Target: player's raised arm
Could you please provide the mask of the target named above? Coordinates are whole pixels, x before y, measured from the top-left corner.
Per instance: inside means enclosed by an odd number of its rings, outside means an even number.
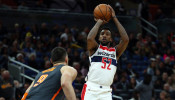
[[[25,92],[21,100],[25,100],[28,94],[34,83],[34,80]]]
[[[121,37],[121,39],[119,43],[116,47],[116,51],[118,55],[117,56],[117,61],[119,58],[125,50],[126,49],[129,42],[129,38],[127,34],[127,33],[124,28],[120,23],[115,14],[115,12],[111,6],[109,5],[108,5],[110,8],[112,12],[112,17],[115,24],[118,29],[119,33]]]
[[[100,27],[103,23],[103,20],[99,19],[98,19],[96,23],[92,29],[90,31],[87,37],[87,49],[90,51],[90,55],[94,54],[93,53],[93,49],[97,47],[98,45],[98,44],[95,39],[97,34]]]
[[[73,88],[72,83],[75,79],[77,75],[77,71],[73,68],[68,66],[64,66],[61,70],[62,75],[61,78],[61,86],[67,99],[68,100],[76,100],[76,96]]]

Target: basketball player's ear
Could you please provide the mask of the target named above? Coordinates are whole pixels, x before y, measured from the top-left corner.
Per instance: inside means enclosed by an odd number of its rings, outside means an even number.
[[[65,59],[66,64],[68,64],[68,56],[66,56]]]

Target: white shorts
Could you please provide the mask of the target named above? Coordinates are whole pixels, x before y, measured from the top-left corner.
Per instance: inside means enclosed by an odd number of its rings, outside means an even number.
[[[110,87],[111,86],[104,86],[90,82],[86,82],[83,87],[82,93],[81,96],[81,100],[112,100],[112,92],[111,94],[112,90]]]

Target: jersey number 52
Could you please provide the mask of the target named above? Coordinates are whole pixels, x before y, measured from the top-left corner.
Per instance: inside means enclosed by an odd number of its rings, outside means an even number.
[[[111,70],[110,66],[112,62],[112,59],[108,59],[104,57],[102,59],[102,63],[105,63],[103,64],[105,65],[100,67],[104,69],[106,68],[106,62],[109,61],[109,63],[107,67],[107,70]]]

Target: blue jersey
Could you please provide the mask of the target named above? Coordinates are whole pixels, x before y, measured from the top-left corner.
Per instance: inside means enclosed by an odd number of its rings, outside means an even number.
[[[63,91],[61,87],[61,73],[60,69],[65,65],[58,65],[43,71],[38,74],[35,79],[34,84],[30,90],[26,99],[27,100],[62,100],[64,99],[64,95]]]

